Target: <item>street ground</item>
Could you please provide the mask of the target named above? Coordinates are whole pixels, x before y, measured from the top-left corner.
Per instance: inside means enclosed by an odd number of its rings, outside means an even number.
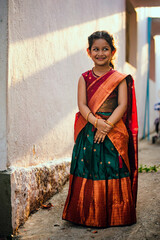
[[[156,172],[147,172],[139,173],[138,201],[137,206],[137,223],[131,226],[115,227],[108,228],[102,229],[94,228],[90,228],[76,225],[61,219],[64,203],[65,202],[68,190],[68,183],[66,183],[61,192],[53,196],[46,204],[49,202],[53,204],[53,207],[50,209],[41,209],[35,213],[30,216],[28,220],[24,225],[20,227],[17,235],[13,239],[55,240],[75,240],[82,239],[89,240],[93,239],[100,240],[149,240],[160,239],[160,170]],[[153,144],[146,140],[144,140],[139,142],[139,164],[147,165],[148,167],[156,165],[156,166],[160,166],[160,142]]]

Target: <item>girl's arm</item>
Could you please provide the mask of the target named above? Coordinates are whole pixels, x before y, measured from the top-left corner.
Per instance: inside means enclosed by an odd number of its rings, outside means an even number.
[[[88,116],[88,121],[92,124],[95,125],[95,123],[97,119],[92,113],[88,114],[90,111],[90,110],[87,105],[87,101],[86,88],[86,83],[82,75],[79,79],[78,86],[78,107],[80,112],[85,119],[87,118],[87,114]],[[100,130],[104,130],[106,126],[106,124],[103,119],[98,119],[97,126],[98,129]]]
[[[86,87],[86,83],[82,75],[79,79],[78,86],[78,107],[80,112],[85,119],[86,119],[86,117],[88,113],[90,110],[87,105]],[[94,122],[94,119],[93,120]]]
[[[122,118],[124,114],[127,109],[127,86],[126,79],[125,79],[119,84],[118,91],[118,107],[114,110],[112,114],[108,119],[111,123],[115,124],[116,123]]]

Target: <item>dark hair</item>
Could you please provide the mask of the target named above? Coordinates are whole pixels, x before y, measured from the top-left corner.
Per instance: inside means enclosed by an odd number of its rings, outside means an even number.
[[[111,35],[106,31],[97,31],[95,32],[88,37],[88,45],[89,45],[88,49],[91,50],[91,48],[95,40],[99,39],[103,39],[107,41],[107,42],[110,46],[111,47],[111,51],[117,50],[116,49],[116,48],[114,44],[114,40],[112,35]],[[109,65],[113,68],[114,68],[114,66],[112,62],[112,60]]]

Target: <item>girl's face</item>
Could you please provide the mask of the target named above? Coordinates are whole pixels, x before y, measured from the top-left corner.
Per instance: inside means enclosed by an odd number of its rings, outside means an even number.
[[[94,41],[92,46],[90,51],[89,49],[88,52],[88,53],[91,58],[95,64],[95,66],[104,66],[108,67],[112,57],[114,53],[115,52],[111,52],[111,48],[107,41],[104,39],[98,39]]]

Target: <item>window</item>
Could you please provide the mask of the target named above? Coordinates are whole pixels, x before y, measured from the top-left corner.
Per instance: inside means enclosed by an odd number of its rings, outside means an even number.
[[[136,12],[134,8],[129,0],[126,0],[126,61],[135,67],[136,67],[137,63],[137,17]]]

